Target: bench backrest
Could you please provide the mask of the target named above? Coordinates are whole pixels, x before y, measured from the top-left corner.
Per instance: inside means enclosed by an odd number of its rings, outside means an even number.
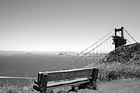
[[[41,72],[39,72],[39,77],[41,74],[46,75],[47,79],[47,81],[56,81],[65,80],[69,80],[78,78],[89,77],[92,75],[93,69],[94,68],[83,68],[79,69],[75,69],[69,70],[55,71]]]

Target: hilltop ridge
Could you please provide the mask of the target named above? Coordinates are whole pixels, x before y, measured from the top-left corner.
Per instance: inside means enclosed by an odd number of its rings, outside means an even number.
[[[108,64],[114,63],[118,63],[127,64],[131,63],[135,64],[140,65],[140,60],[139,62],[140,58],[140,43],[132,43],[134,44],[124,45],[119,47],[107,54],[101,59],[100,58],[99,62],[94,63],[90,64],[87,66],[84,67],[92,67],[97,66],[101,64],[106,64],[110,63]]]
[[[117,48],[113,51],[112,51],[99,61],[99,63],[110,63],[115,62],[124,63],[128,63],[130,61],[140,60],[140,43],[135,43],[128,45],[124,45]]]

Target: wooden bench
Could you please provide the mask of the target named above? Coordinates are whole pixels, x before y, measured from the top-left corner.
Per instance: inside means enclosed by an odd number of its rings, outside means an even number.
[[[40,72],[38,73],[38,77],[37,81],[33,82],[36,84],[32,87],[36,90],[41,92],[39,93],[47,93],[46,90],[47,92],[47,88],[57,87],[60,86],[67,85],[74,86],[72,87],[73,89],[74,87],[75,86],[78,86],[79,90],[82,87],[86,87],[94,89],[96,89],[96,84],[98,73],[98,69],[96,68],[82,68],[80,69],[74,69],[68,70],[54,71]]]

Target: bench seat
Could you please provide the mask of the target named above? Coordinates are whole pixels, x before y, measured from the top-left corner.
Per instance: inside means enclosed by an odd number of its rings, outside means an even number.
[[[76,84],[85,83],[89,81],[89,78],[76,78],[78,79],[70,80],[63,81],[57,82],[55,82],[51,83],[53,82],[48,82],[47,86],[48,88],[53,87],[65,85],[75,84],[74,83]]]

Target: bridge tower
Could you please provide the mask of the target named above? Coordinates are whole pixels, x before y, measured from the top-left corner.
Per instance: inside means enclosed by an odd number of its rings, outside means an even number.
[[[124,31],[123,33],[124,27],[123,27],[116,29],[115,27],[115,36],[113,36],[113,44],[115,45],[115,49],[120,46],[125,45],[127,43],[126,40],[125,38],[124,40]],[[117,31],[118,32],[120,33],[121,31],[121,36],[117,35]]]

